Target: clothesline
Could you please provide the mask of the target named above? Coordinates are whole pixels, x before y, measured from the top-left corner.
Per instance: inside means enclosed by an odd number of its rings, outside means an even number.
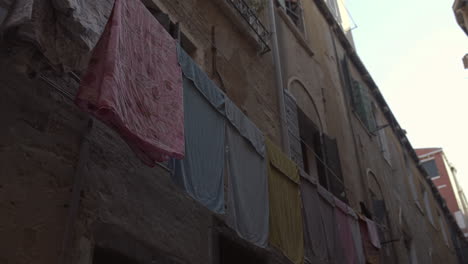
[[[319,162],[323,164],[330,173],[341,183],[346,190],[350,190],[344,185],[344,183],[334,172],[330,167],[328,167],[327,163],[323,160],[320,157],[313,149],[312,147],[307,144],[307,142],[306,142],[292,133],[292,132],[288,127],[288,130],[289,134],[293,136],[296,139],[300,141],[312,152]]]
[[[193,29],[199,33],[195,35],[202,38],[213,47],[217,48],[216,49],[216,53],[220,55],[227,62],[229,62],[229,60],[225,53],[218,49],[215,43],[207,37],[206,38],[206,34],[209,32],[205,32],[201,31],[198,27],[193,27],[189,29]],[[268,104],[269,101],[264,96],[260,96],[256,99],[261,100],[264,104],[261,106],[269,109],[269,110],[274,112],[278,110],[276,109],[275,109]],[[245,73],[240,72],[238,68],[242,68],[241,67],[237,67],[233,66],[234,67],[230,67],[230,70],[234,70],[238,75],[239,76],[245,76]],[[190,14],[194,14],[195,13],[190,10],[185,9],[183,5],[179,7],[181,7]],[[197,19],[203,20],[204,18],[198,15]],[[222,83],[225,83],[221,76],[219,76],[221,80]],[[215,37],[216,37],[214,33],[213,35]]]

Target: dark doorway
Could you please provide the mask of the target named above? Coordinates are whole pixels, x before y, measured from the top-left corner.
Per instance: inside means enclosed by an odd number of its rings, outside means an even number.
[[[266,259],[262,256],[257,253],[253,250],[246,247],[224,236],[220,236],[219,240],[220,250],[220,264],[266,264]]]
[[[94,250],[93,260],[93,264],[139,264],[138,262],[114,250],[96,247]]]

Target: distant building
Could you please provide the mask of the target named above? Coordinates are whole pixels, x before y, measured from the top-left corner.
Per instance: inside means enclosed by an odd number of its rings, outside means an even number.
[[[427,172],[429,177],[430,177],[442,196],[445,200],[448,207],[454,216],[460,229],[464,232],[466,238],[468,235],[468,224],[467,220],[468,204],[464,193],[456,178],[456,169],[449,162],[444,153],[442,148],[425,148],[421,149],[415,149],[421,161],[421,164]]]

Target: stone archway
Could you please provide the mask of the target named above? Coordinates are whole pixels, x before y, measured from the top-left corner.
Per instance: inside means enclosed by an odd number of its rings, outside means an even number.
[[[299,78],[293,77],[288,82],[288,89],[295,99],[298,107],[306,114],[308,118],[313,121],[315,125],[317,125],[321,133],[323,132],[323,125],[321,116],[319,112],[316,104],[312,96],[303,83]]]

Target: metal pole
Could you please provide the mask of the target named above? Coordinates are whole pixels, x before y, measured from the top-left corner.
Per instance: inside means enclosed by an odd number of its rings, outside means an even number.
[[[288,132],[286,120],[286,113],[284,95],[284,83],[282,73],[281,58],[280,58],[278,38],[277,29],[276,25],[277,19],[275,7],[274,0],[270,0],[269,3],[270,21],[271,29],[272,51],[275,68],[276,85],[278,97],[278,101],[280,113],[280,122],[282,146],[284,152],[289,156],[290,156],[289,140],[288,136]]]

